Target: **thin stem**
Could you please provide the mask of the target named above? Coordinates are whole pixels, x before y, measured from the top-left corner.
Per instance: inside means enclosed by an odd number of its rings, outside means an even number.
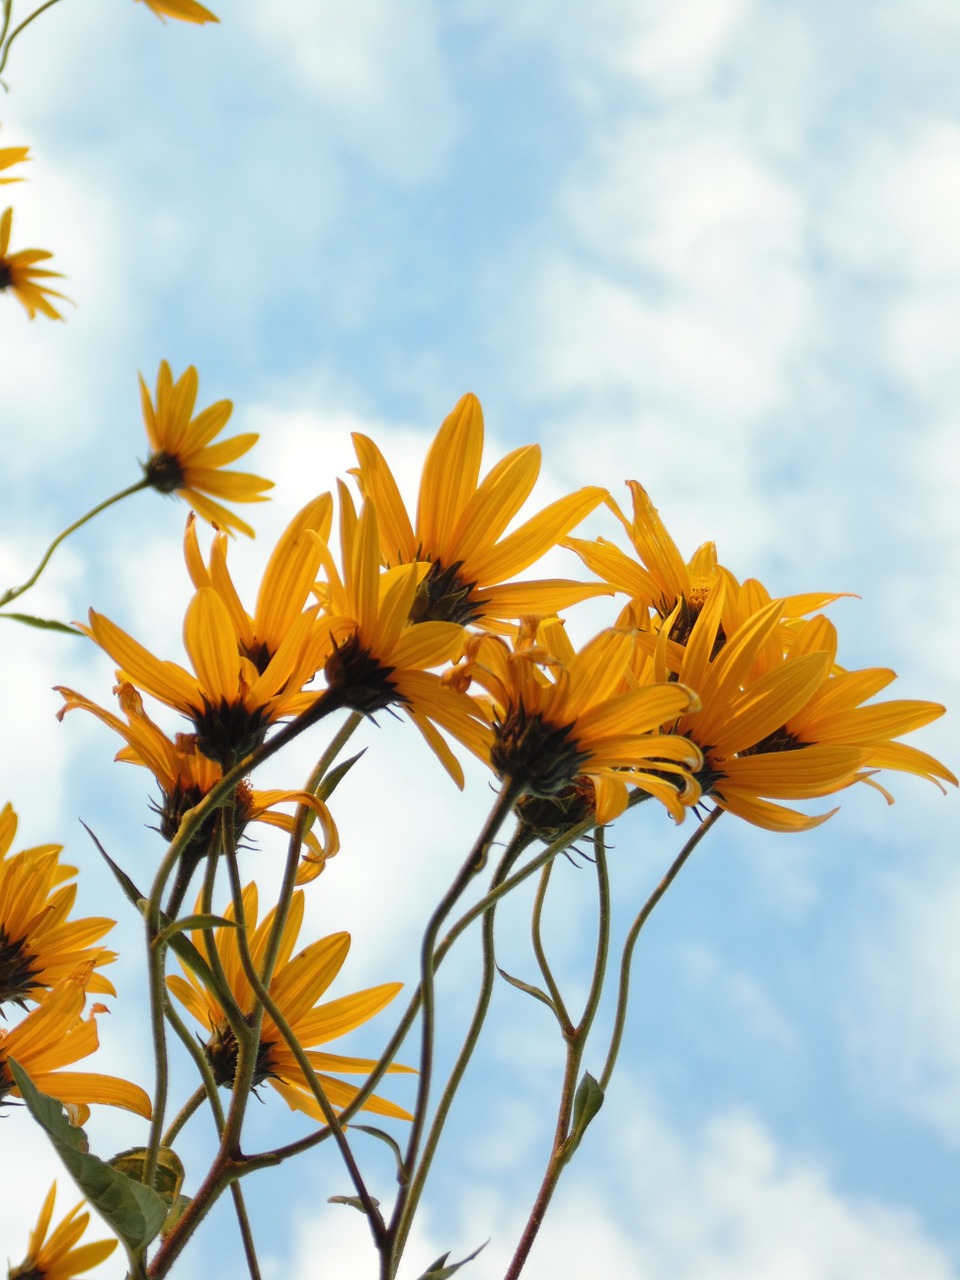
[[[202,1084],[183,1105],[177,1115],[162,1136],[160,1144],[162,1148],[170,1148],[179,1133],[187,1122],[196,1112],[202,1104],[207,1095],[206,1087]]]
[[[44,11],[52,7],[59,0],[45,0],[33,13],[16,27],[10,34],[5,47],[0,50],[0,73],[4,69],[10,47],[17,36],[37,17]],[[8,4],[4,24],[4,34],[9,20],[10,6]],[[2,43],[2,34],[0,34],[0,43]]]
[[[236,1180],[230,1183],[230,1189],[247,1265],[251,1280],[262,1280],[251,1226],[240,1182]]]
[[[541,918],[547,889],[555,862],[551,860],[543,865],[535,898],[531,922],[531,939],[533,951],[542,976],[546,985],[565,1036],[573,1032],[574,1028],[560,991],[548,962],[543,945],[541,931]]]
[[[655,890],[650,896],[633,923],[626,938],[622,952],[617,1004],[610,1044],[605,1064],[599,1080],[600,1087],[605,1091],[613,1071],[621,1044],[626,1020],[631,968],[634,950],[641,931],[652,912],[664,895],[695,848],[717,821],[723,811],[718,806],[701,823],[682,849]]]
[[[53,539],[30,578],[20,586],[8,589],[0,598],[0,609],[29,590],[39,579],[57,548],[69,536],[101,512],[120,501],[150,486],[148,481],[144,478],[100,503],[80,518],[72,523]],[[47,4],[43,5],[11,34],[7,46],[7,50],[17,34],[38,14],[57,0],[48,0]],[[3,61],[0,61],[0,72],[3,68]]]
[[[435,1027],[435,951],[440,930],[447,917],[469,884],[484,868],[491,845],[522,791],[522,786],[507,778],[503,783],[489,816],[456,877],[428,921],[421,944],[421,970],[419,996],[421,1019],[421,1042],[417,1096],[403,1166],[407,1181],[401,1183],[385,1238],[381,1264],[382,1280],[393,1280],[400,1260],[398,1236],[406,1220],[406,1208],[411,1192],[410,1178],[415,1167],[424,1130],[433,1070]]]

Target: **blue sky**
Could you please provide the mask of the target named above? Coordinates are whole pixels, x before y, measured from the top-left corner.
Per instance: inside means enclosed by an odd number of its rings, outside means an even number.
[[[311,6],[220,2],[220,27],[163,26],[140,4],[60,5],[24,34],[10,55],[0,143],[31,146],[30,183],[8,188],[18,241],[51,248],[77,306],[59,327],[0,306],[0,377],[6,487],[0,578],[19,582],[51,531],[134,478],[144,453],[135,373],[197,365],[203,403],[230,396],[236,428],[260,431],[254,467],[277,481],[275,502],[255,509],[258,541],[230,549],[237,576],[252,584],[290,513],[352,465],[351,429],[374,436],[413,491],[425,444],[464,390],[484,402],[490,462],[521,442],[545,447],[538,503],[585,483],[643,482],[685,554],[709,538],[738,577],[759,576],[774,593],[837,589],[858,595],[833,606],[845,666],[893,666],[899,695],[957,704],[960,285],[960,11],[952,0],[821,3],[691,0],[656,3],[316,3]],[[609,1101],[583,1145],[527,1270],[531,1280],[598,1274],[642,1280],[916,1280],[960,1276],[960,983],[957,800],[914,778],[890,778],[895,807],[863,787],[824,828],[777,838],[725,819],[657,911],[637,953],[635,1018]],[[351,781],[338,812],[345,848],[310,897],[310,927],[355,935],[345,983],[411,979],[424,902],[489,800],[479,772],[462,802],[421,749],[393,724],[369,733],[377,796]],[[530,1003],[505,987],[411,1250],[410,1280],[441,1252],[492,1242],[465,1276],[501,1276],[550,1140],[535,1103],[555,1083],[560,1049]],[[143,777],[109,764],[116,744],[80,715],[56,724],[54,682],[106,700],[112,672],[90,645],[4,628],[2,771],[27,843],[61,839],[71,860],[87,859],[79,816],[112,848],[152,866]],[[34,598],[35,611],[77,618],[93,605],[174,658],[188,586],[179,551],[184,509],[142,494],[63,550]],[[271,1276],[375,1275],[360,1216],[324,1201],[342,1186],[320,1161],[262,1180],[254,1202]],[[619,927],[624,927],[678,846],[669,822],[635,814],[613,836]],[[589,869],[559,865],[553,924],[572,988],[589,939]],[[0,1202],[0,1255],[14,1254],[43,1194],[38,1172]],[[147,1070],[128,1006],[102,1022],[105,1069]],[[226,1223],[182,1261],[184,1280],[201,1276],[233,1246]],[[955,717],[949,715],[915,739],[957,770]],[[53,1169],[39,1139],[15,1116],[3,1128],[31,1168]],[[88,913],[124,910],[93,867],[80,889]],[[120,1118],[100,1116],[93,1131],[103,1151],[136,1141]],[[504,922],[505,952],[523,969],[521,907]],[[430,778],[430,823],[396,821]],[[472,990],[467,957],[444,980],[452,1006]],[[293,1131],[273,1102],[255,1124]],[[120,917],[120,946],[135,953],[137,924]],[[269,844],[249,868],[270,877]]]

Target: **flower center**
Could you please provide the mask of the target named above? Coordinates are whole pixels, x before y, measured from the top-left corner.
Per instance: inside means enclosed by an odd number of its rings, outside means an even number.
[[[269,723],[267,708],[248,709],[242,702],[230,702],[223,698],[217,707],[205,700],[204,711],[194,713],[197,749],[209,759],[219,763],[225,771],[263,743]]]
[[[410,622],[437,621],[447,621],[467,625],[482,616],[487,601],[472,599],[471,594],[477,586],[477,582],[465,583],[460,574],[463,562],[458,561],[444,567],[440,561],[433,561],[426,575],[419,584],[410,613]]]
[[[494,725],[494,741],[490,754],[491,764],[499,776],[508,776],[522,785],[529,794],[541,797],[553,797],[572,783],[589,757],[589,752],[581,751],[572,735],[576,722],[558,727],[544,720],[539,712],[529,713],[522,702],[509,710],[502,721]]]
[[[330,689],[338,695],[343,705],[367,716],[407,699],[397,691],[390,678],[395,668],[382,665],[361,643],[355,632],[341,644],[334,641],[335,649],[324,665],[324,675]]]
[[[205,1050],[215,1080],[218,1085],[232,1087],[236,1073],[238,1058],[238,1045],[235,1035],[226,1022],[217,1023]],[[261,1040],[258,1045],[257,1056],[253,1079],[253,1088],[262,1085],[272,1074],[270,1060],[270,1054],[274,1043]],[[251,1016],[247,1015],[246,1022],[251,1022]]]
[[[11,268],[4,262],[0,261],[0,293],[12,285],[13,281],[13,276]]]
[[[26,938],[10,939],[0,923],[0,1005],[11,1001],[23,1007],[23,1001],[40,984],[36,981],[35,956],[26,951]]]
[[[150,486],[162,493],[170,494],[182,488],[185,481],[184,469],[178,457],[162,450],[153,454],[143,468],[145,477]]]

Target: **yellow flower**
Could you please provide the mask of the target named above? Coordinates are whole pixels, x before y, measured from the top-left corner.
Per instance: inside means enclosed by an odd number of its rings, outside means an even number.
[[[142,0],[150,10],[163,20],[167,17],[196,24],[203,24],[209,22],[220,22],[216,16],[195,0]]]
[[[56,1184],[54,1181],[44,1202],[35,1228],[29,1238],[26,1258],[19,1266],[9,1269],[9,1280],[71,1280],[98,1265],[112,1253],[118,1243],[116,1239],[87,1243],[77,1247],[77,1243],[89,1224],[90,1214],[82,1211],[85,1205],[82,1201],[73,1208],[48,1237],[56,1195]]]
[[[193,675],[174,662],[160,660],[111,621],[91,610],[87,633],[120,666],[119,680],[131,683],[187,717],[194,723],[197,749],[209,759],[229,767],[263,742],[269,727],[284,717],[295,715],[313,705],[320,695],[302,691],[322,664],[325,639],[315,624],[314,609],[299,614],[262,671],[238,649],[234,620],[217,589],[205,587],[196,592],[186,611],[183,640],[197,675]]]
[[[429,569],[420,579],[412,616],[414,621],[452,621],[464,624],[518,618],[527,614],[550,615],[576,602],[606,592],[605,586],[561,580],[507,582],[536,562],[601,502],[606,491],[589,486],[553,503],[510,533],[504,532],[532,491],[540,470],[540,448],[534,445],[518,448],[499,461],[480,483],[479,477],[483,446],[483,416],[477,397],[467,393],[443,423],[428,452],[422,475],[415,526],[411,522],[390,469],[373,440],[357,433],[353,437],[359,465],[355,473],[364,496],[376,506],[380,527],[380,551],[385,567],[421,562]]]
[[[185,814],[222,780],[222,768],[197,750],[195,735],[178,734],[173,741],[150,719],[135,688],[122,680],[115,690],[126,721],[65,686],[55,688],[66,700],[57,717],[75,708],[87,710],[120,735],[128,744],[118,752],[115,759],[149,768],[160,786],[163,801],[155,807],[159,816],[159,833],[168,841],[175,837]],[[339,851],[339,834],[327,806],[309,791],[255,790],[244,782],[237,786],[234,798],[234,841],[238,844],[249,821],[260,821],[291,833],[295,824],[294,816],[273,811],[275,806],[286,802],[307,805],[320,821],[323,841],[311,830],[304,837],[307,847],[297,877],[302,884],[319,876],[327,860]],[[200,828],[183,854],[200,858],[208,851],[217,815],[213,814]]]
[[[671,640],[685,642],[713,587],[723,578],[729,584],[736,583],[732,575],[718,563],[715,543],[706,541],[686,563],[643,486],[632,480],[627,482],[633,501],[633,519],[628,520],[612,497],[606,503],[621,522],[636,552],[637,561],[602,537],[592,542],[567,538],[564,544],[577,552],[590,570],[616,590],[631,596],[632,614],[646,615],[652,611],[661,621],[672,615]],[[791,596],[783,602],[784,617],[802,616],[838,598],[836,592]],[[725,618],[719,634],[721,643],[729,622]]]
[[[88,1116],[90,1103],[118,1106],[149,1119],[151,1112],[149,1097],[139,1086],[125,1080],[96,1073],[63,1071],[59,1069],[92,1054],[99,1046],[95,1015],[106,1011],[102,1005],[93,1005],[87,1018],[81,1018],[90,966],[89,962],[72,976],[57,983],[17,1025],[8,1030],[0,1027],[0,1106],[9,1095],[20,1096],[7,1067],[7,1059],[14,1059],[27,1073],[38,1090],[66,1104],[71,1111],[74,1123],[83,1124]]]
[[[66,885],[61,882],[76,874],[76,869],[59,863],[60,845],[48,845],[25,850],[7,857],[18,820],[9,803],[0,812],[0,1001],[22,1004],[71,974],[88,960],[94,964],[87,986],[87,992],[115,994],[114,987],[95,969],[116,959],[115,953],[93,945],[108,932],[115,922],[106,918],[88,918],[72,921],[67,918],[76,898],[77,884]]]
[[[63,278],[61,273],[38,267],[37,263],[50,259],[52,255],[47,251],[32,249],[9,253],[9,244],[12,225],[13,208],[7,208],[0,219],[0,293],[9,289],[26,310],[30,319],[34,319],[38,311],[52,319],[64,319],[48,299],[53,296],[69,301],[65,295],[48,287],[43,281],[53,278]]]
[[[24,161],[28,158],[29,147],[11,147],[9,148],[0,148],[0,171],[4,170]],[[0,176],[0,185],[21,181],[21,177],[6,177]]]
[[[784,650],[783,600],[769,601],[735,627],[718,649],[717,639],[724,608],[725,584],[721,584],[702,610],[684,647],[670,640],[666,624],[655,642],[657,675],[669,671],[699,691],[702,710],[695,716],[683,716],[673,727],[703,747],[704,767],[698,776],[705,794],[713,797],[720,806],[754,824],[775,831],[805,830],[820,824],[838,810],[812,817],[772,801],[811,798],[833,794],[858,781],[870,781],[869,769],[893,768],[956,784],[956,778],[937,760],[893,739],[940,716],[945,708],[929,702],[905,701],[861,705],[893,680],[895,674],[881,669],[847,672],[836,666],[836,631],[823,616],[789,626],[790,649]]]
[[[301,890],[294,894],[269,992],[315,1070],[328,1100],[338,1111],[350,1103],[358,1090],[329,1074],[367,1074],[375,1064],[371,1061],[327,1053],[316,1048],[365,1023],[388,1004],[402,987],[399,983],[388,983],[324,1003],[318,1003],[339,972],[349,951],[350,935],[342,932],[311,943],[291,958],[303,918],[304,898]],[[174,974],[167,979],[170,990],[211,1034],[205,1049],[218,1084],[231,1086],[237,1063],[237,1046],[219,1002],[194,974],[185,969],[188,981]],[[322,1121],[321,1110],[291,1050],[270,1017],[263,1016],[254,1085],[269,1083],[292,1108]],[[216,928],[211,945],[208,934],[196,930],[191,937],[197,949],[208,959],[214,946],[228,983],[240,1009],[249,1020],[256,1010],[256,1000],[240,962],[236,928]],[[258,900],[256,885],[250,884],[243,890],[243,908],[253,962],[260,970],[275,914],[274,907],[257,926]],[[408,1111],[374,1094],[363,1105],[364,1109],[395,1118],[410,1119]],[[223,915],[235,919],[231,905]],[[409,1070],[394,1064],[388,1071]]]
[[[560,623],[544,624],[538,637],[535,620],[524,627],[513,650],[498,636],[473,636],[467,645],[468,661],[462,673],[486,688],[493,702],[493,741],[489,759],[497,774],[523,784],[526,793],[541,797],[561,796],[585,777],[593,784],[597,825],[611,821],[626,809],[631,785],[661,800],[678,822],[684,817],[684,808],[699,799],[699,789],[690,774],[702,765],[700,750],[684,737],[657,732],[663,722],[696,706],[696,696],[676,681],[623,690],[633,650],[631,634],[611,629],[600,634],[578,651],[574,651]]]
[[[324,673],[331,695],[341,704],[368,715],[395,705],[403,708],[459,787],[464,785],[461,767],[435,726],[444,730],[485,758],[485,727],[472,700],[429,669],[459,657],[464,633],[459,623],[441,620],[410,622],[411,610],[424,566],[412,563],[381,573],[377,511],[368,500],[358,517],[347,489],[340,485],[341,511],[340,533],[343,567],[342,577],[327,546],[322,549],[326,580],[317,586],[327,615],[320,620],[327,634]]]
[[[250,449],[259,437],[254,433],[246,433],[212,444],[213,440],[224,428],[232,412],[232,403],[227,400],[218,401],[193,417],[198,387],[198,373],[192,365],[174,382],[169,364],[162,360],[158,374],[155,404],[141,375],[140,380],[142,408],[148,440],[153,451],[143,470],[150,486],[162,493],[177,493],[203,518],[226,529],[254,536],[252,528],[215,498],[234,502],[256,502],[268,500],[262,491],[273,487],[273,482],[251,474],[222,470]]]

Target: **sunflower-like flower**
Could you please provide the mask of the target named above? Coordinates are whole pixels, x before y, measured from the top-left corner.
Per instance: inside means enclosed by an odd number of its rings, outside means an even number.
[[[78,1203],[50,1234],[50,1229],[56,1195],[56,1184],[54,1181],[45,1199],[36,1225],[29,1238],[26,1257],[20,1265],[9,1269],[8,1280],[72,1280],[93,1268],[110,1256],[118,1243],[117,1239],[77,1244],[89,1225],[90,1213],[84,1211],[84,1202]]]
[[[56,983],[18,1023],[8,1030],[0,1027],[0,1108],[9,1096],[20,1096],[7,1065],[7,1059],[13,1059],[27,1072],[37,1089],[67,1105],[74,1123],[83,1124],[89,1115],[89,1103],[106,1104],[127,1109],[145,1118],[151,1115],[150,1101],[143,1089],[129,1081],[97,1073],[66,1071],[60,1069],[92,1054],[99,1046],[95,1015],[106,1011],[103,1005],[94,1004],[85,1019],[82,1015],[91,966],[89,961],[73,975]]]
[[[309,944],[291,958],[303,918],[304,896],[301,890],[293,896],[269,993],[307,1056],[330,1103],[339,1110],[350,1104],[358,1090],[330,1074],[368,1074],[375,1062],[332,1054],[317,1048],[363,1024],[384,1008],[402,988],[400,983],[388,983],[324,1003],[318,1003],[338,974],[349,951],[350,935],[338,933]],[[218,998],[188,969],[186,980],[174,974],[166,978],[170,989],[199,1023],[211,1031],[205,1050],[215,1077],[219,1085],[232,1086],[237,1066],[237,1045]],[[268,1082],[293,1109],[322,1121],[322,1112],[292,1051],[271,1018],[264,1014],[253,1086]],[[212,944],[208,933],[195,931],[191,940],[207,959],[214,947],[233,996],[248,1021],[256,1010],[256,999],[241,964],[235,927],[214,929]],[[274,921],[275,907],[258,926],[258,894],[254,883],[243,890],[243,912],[253,963],[260,969]],[[396,1104],[372,1094],[362,1106],[367,1110],[393,1118],[410,1119],[409,1113]],[[231,904],[224,914],[227,919],[235,919]],[[406,1071],[410,1069],[393,1064],[388,1071]]]
[[[76,899],[77,885],[62,883],[77,873],[75,868],[60,864],[61,845],[39,846],[8,856],[18,820],[9,802],[0,813],[0,1006],[9,1001],[21,1005],[70,975],[89,960],[93,966],[87,986],[88,993],[116,994],[112,984],[96,969],[116,959],[115,953],[95,945],[116,922],[106,918],[67,919]]]
[[[258,502],[268,500],[263,491],[273,487],[273,482],[252,474],[222,470],[249,450],[259,438],[256,433],[244,433],[216,443],[211,443],[224,428],[232,412],[232,401],[218,401],[193,417],[198,388],[198,373],[192,365],[174,382],[169,364],[162,360],[158,374],[155,403],[141,375],[140,380],[142,408],[147,437],[153,452],[144,466],[145,479],[150,486],[165,494],[177,493],[202,517],[223,528],[254,536],[254,530],[217,499],[233,502]]]
[[[587,486],[553,503],[510,533],[504,533],[529,496],[539,475],[541,456],[538,445],[524,446],[505,456],[479,481],[484,435],[482,410],[475,395],[466,394],[443,423],[428,452],[422,475],[415,525],[411,523],[392,472],[375,443],[364,435],[353,434],[359,465],[355,472],[362,492],[378,509],[381,560],[388,567],[420,562],[428,567],[419,580],[412,615],[414,620],[454,621],[462,624],[494,622],[530,614],[549,615],[586,598],[608,592],[604,584],[585,584],[564,580],[508,582],[537,561],[604,499],[606,490]]]
[[[833,795],[858,781],[871,781],[870,770],[892,768],[956,785],[957,779],[940,761],[894,739],[939,717],[945,708],[929,702],[905,700],[862,705],[893,680],[894,672],[877,669],[849,672],[836,667],[837,632],[823,616],[791,623],[789,649],[783,649],[783,601],[771,600],[739,623],[718,650],[717,637],[724,611],[725,584],[721,584],[703,607],[684,646],[669,639],[673,629],[665,624],[655,642],[655,674],[662,679],[668,672],[698,690],[702,707],[696,716],[684,715],[672,727],[701,746],[705,761],[698,777],[704,792],[725,809],[758,826],[775,831],[805,830],[826,821],[837,809],[813,817],[775,802]]]
[[[0,149],[0,172],[17,164],[24,162],[28,157],[29,147],[5,147]],[[17,182],[23,179],[19,176],[0,176],[0,185]]]
[[[463,786],[463,771],[436,726],[445,730],[481,757],[485,757],[487,730],[473,701],[430,669],[450,662],[460,654],[465,630],[457,622],[437,620],[410,622],[411,611],[424,566],[413,563],[382,572],[380,565],[378,515],[372,502],[364,502],[359,518],[347,489],[340,484],[341,513],[340,534],[343,568],[342,576],[328,547],[323,547],[324,580],[316,587],[326,613],[320,622],[327,635],[324,673],[331,695],[341,704],[367,715],[393,706],[403,707],[458,786]]]
[[[124,739],[127,745],[117,753],[116,760],[143,766],[152,772],[161,790],[161,802],[155,806],[159,817],[158,831],[167,841],[175,838],[184,815],[218,785],[224,776],[220,765],[199,752],[195,735],[177,734],[172,741],[146,713],[141,697],[131,684],[121,681],[115,690],[125,720],[67,687],[56,687],[66,702],[57,715],[61,720],[67,711],[79,708],[90,712]],[[339,833],[327,806],[309,791],[255,790],[243,781],[235,789],[233,813],[233,844],[238,844],[251,820],[274,826],[290,834],[295,827],[295,816],[274,810],[277,805],[291,803],[306,805],[319,821],[322,841],[313,830],[303,836],[307,848],[298,871],[298,884],[318,877],[328,859],[339,851]],[[199,828],[183,855],[192,864],[207,853],[219,817],[215,812]]]
[[[626,808],[631,786],[658,798],[678,822],[701,794],[691,774],[703,765],[699,748],[685,737],[659,732],[663,722],[697,707],[696,694],[679,682],[663,683],[625,689],[634,644],[629,632],[609,629],[575,652],[561,624],[526,621],[512,650],[499,636],[471,636],[466,649],[468,660],[460,674],[485,687],[492,700],[493,738],[489,761],[498,775],[522,784],[527,794],[540,797],[581,795],[583,778],[591,782],[597,826],[613,820]]]
[[[65,295],[51,288],[44,282],[52,278],[62,278],[62,274],[36,265],[53,257],[48,251],[32,249],[9,252],[13,210],[8,207],[0,217],[0,293],[9,289],[25,309],[32,320],[39,312],[52,319],[61,320],[64,318],[48,299],[54,297],[69,301]]]
[[[577,552],[588,568],[615,590],[631,597],[630,615],[643,618],[652,612],[660,622],[671,616],[671,639],[684,643],[714,587],[723,578],[728,586],[738,585],[730,572],[718,563],[716,547],[712,541],[702,544],[688,561],[684,559],[644,488],[634,480],[626,481],[632,496],[634,518],[628,519],[611,496],[605,502],[622,524],[633,546],[637,559],[633,559],[614,544],[601,537],[592,542],[569,538],[563,543]],[[783,601],[784,618],[801,617],[837,599],[837,592],[790,596]],[[725,617],[717,636],[720,644],[730,627],[730,620]],[[734,596],[728,590],[726,600],[732,607]]]
[[[326,637],[316,626],[313,610],[299,614],[262,671],[238,648],[235,621],[219,592],[212,587],[203,587],[193,596],[184,619],[184,643],[195,670],[195,676],[173,661],[162,661],[107,618],[90,610],[87,633],[120,667],[119,679],[130,683],[173,708],[193,722],[199,752],[227,768],[263,743],[269,727],[287,716],[294,716],[312,706],[321,694],[303,691],[322,664]]]
[[[163,20],[170,18],[195,24],[204,24],[208,22],[219,22],[218,17],[195,0],[142,0],[150,10]]]

